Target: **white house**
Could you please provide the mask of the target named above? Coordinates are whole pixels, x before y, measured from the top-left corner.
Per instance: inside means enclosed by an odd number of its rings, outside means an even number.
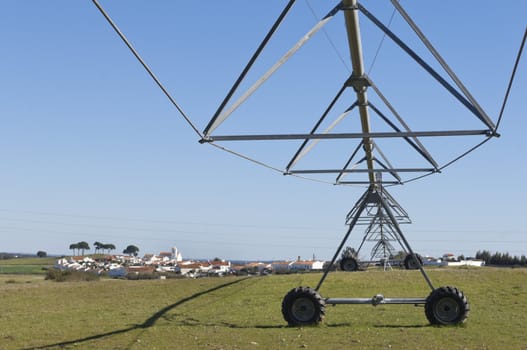
[[[485,265],[484,261],[480,260],[462,260],[460,261],[456,261],[452,262],[452,261],[447,262],[447,266],[472,266],[481,267]]]
[[[194,277],[198,276],[203,273],[207,273],[211,268],[211,264],[207,262],[206,262],[185,261],[178,264],[179,270],[180,268],[181,275],[192,277]]]
[[[272,268],[271,264],[267,264],[260,262],[252,262],[247,264],[243,267],[250,273],[256,273],[260,274],[267,270],[271,270]]]
[[[290,272],[292,263],[294,262],[288,261],[276,261],[271,263],[271,267],[273,271],[273,273],[286,273]]]
[[[212,261],[210,264],[210,269],[208,270],[208,274],[213,275],[217,275],[221,276],[227,274],[231,272],[231,265],[230,261],[226,261],[222,260],[223,261]]]
[[[291,271],[306,271],[323,270],[324,263],[323,261],[309,260],[299,260],[294,262],[293,262],[290,267]]]

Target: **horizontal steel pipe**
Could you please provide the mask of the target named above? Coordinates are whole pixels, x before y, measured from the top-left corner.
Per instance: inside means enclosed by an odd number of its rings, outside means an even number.
[[[491,130],[452,130],[448,131],[424,131],[402,132],[382,132],[360,133],[343,133],[321,134],[272,134],[250,135],[228,135],[210,136],[201,142],[230,141],[253,141],[276,140],[287,140],[310,139],[355,139],[368,137],[369,138],[387,138],[410,137],[425,137],[448,136],[464,136],[483,135],[490,136]]]
[[[372,305],[385,304],[426,304],[426,298],[380,298],[378,299],[374,297],[372,298],[329,298],[325,299],[325,303],[330,305],[347,304],[368,304]]]

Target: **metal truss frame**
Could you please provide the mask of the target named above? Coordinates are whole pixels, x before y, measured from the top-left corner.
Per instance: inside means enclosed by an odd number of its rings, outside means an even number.
[[[391,0],[394,7],[408,23],[424,44],[430,51],[457,87],[453,86],[357,0],[344,0],[339,3],[289,51],[236,101],[227,108],[229,102],[238,87],[291,7],[294,1],[290,1],[225,98],[203,132],[202,143],[249,141],[304,140],[282,172],[286,175],[326,174],[334,173],[336,177],[334,183],[344,185],[396,185],[439,172],[444,166],[437,163],[418,138],[428,137],[453,137],[482,136],[487,140],[492,137],[497,137],[496,126],[461,82],[405,11],[397,0]],[[310,38],[340,11],[344,14],[352,67],[352,71],[309,133],[287,134],[271,134],[217,135],[213,132],[240,105],[304,44]],[[467,130],[412,130],[366,73],[364,69],[359,21],[359,11],[367,18],[429,74],[483,124],[484,128]],[[295,168],[296,163],[303,157],[321,140],[335,140],[338,139],[356,139],[360,141],[345,163],[339,168],[300,169]],[[383,138],[401,138],[431,166],[393,167],[374,141]],[[348,109],[341,113],[339,117],[328,129],[322,131],[318,130],[343,94],[349,88],[353,89],[357,98]],[[360,116],[361,132],[347,133],[334,133],[329,131],[354,109],[358,109]],[[391,119],[369,100],[368,94],[369,87],[378,96],[396,120]],[[393,131],[385,132],[376,132],[371,129],[370,117],[372,113],[379,117]],[[343,181],[344,175],[364,172],[368,181]],[[374,176],[376,172],[387,172],[391,177],[382,182],[377,183]],[[415,175],[411,180],[404,180],[402,174]],[[358,158],[360,148],[364,151],[363,156]],[[356,168],[362,164],[366,164],[366,168]]]
[[[394,237],[401,245],[404,251],[409,253],[415,261],[419,261],[417,256],[406,239],[399,225],[401,223],[409,223],[409,218],[398,215],[394,208],[403,209],[399,206],[389,202],[392,198],[386,190],[386,189],[375,186],[370,186],[360,198],[347,216],[347,223],[349,227],[338,247],[331,261],[327,266],[315,290],[319,290],[327,276],[333,267],[338,257],[354,228],[359,225],[367,225],[370,227],[375,224],[377,213],[382,211],[383,220],[383,224],[388,227],[394,232]],[[420,271],[430,288],[434,289],[433,284],[420,263],[418,264]],[[366,234],[364,240],[369,235]]]
[[[415,33],[454,83],[455,88],[357,0],[342,0],[234,103],[225,109],[241,83],[295,2],[290,0],[216,111],[203,133],[197,129],[121,31],[96,0],[91,0],[94,4],[181,115],[201,139],[200,143],[207,143],[245,159],[278,171],[278,169],[216,144],[217,141],[288,140],[304,140],[283,171],[285,175],[318,174],[337,174],[334,184],[355,184],[368,185],[368,189],[357,202],[346,218],[349,227],[332,260],[325,270],[316,288],[301,287],[291,290],[285,297],[282,304],[282,312],[289,325],[305,325],[317,323],[323,318],[325,304],[425,304],[425,315],[431,323],[441,325],[458,324],[464,322],[470,309],[465,295],[457,288],[448,286],[435,289],[400,228],[398,224],[410,222],[408,215],[383,187],[413,181],[438,172],[475,150],[492,138],[500,136],[497,132],[527,37],[527,27],[524,34],[496,125],[489,117],[402,7],[398,0],[390,0],[394,7]],[[309,133],[260,135],[214,135],[214,130],[222,123],[283,64],[292,56],[333,17],[341,10],[344,14],[352,67],[352,72]],[[485,126],[481,129],[471,130],[412,130],[364,71],[358,12],[364,15],[465,107]],[[411,255],[432,291],[427,298],[385,298],[381,293],[371,298],[322,298],[318,292],[352,231],[356,225],[368,225],[363,241],[377,239],[378,243],[372,251],[372,257],[383,248],[382,258],[386,257],[386,248],[390,248],[389,241],[396,240]],[[359,139],[360,141],[343,166],[339,168],[313,169],[298,169],[294,168],[299,159],[306,155],[322,139]],[[468,150],[443,165],[438,164],[420,141],[420,137],[447,137],[483,136],[484,139]],[[399,168],[392,166],[374,140],[383,138],[400,138],[409,144],[431,166]],[[323,132],[318,129],[347,88],[352,88],[356,94],[356,100]],[[358,133],[331,133],[330,131],[356,107],[359,112],[362,131]],[[382,113],[368,98],[367,91],[370,87],[389,110],[397,122]],[[374,132],[370,125],[370,112],[374,113],[394,131],[388,132]],[[352,173],[362,173],[367,175],[369,181],[342,181],[343,176]],[[402,180],[402,173],[422,174],[407,180]],[[382,172],[391,175],[395,180],[382,181]],[[360,149],[364,150],[364,156],[358,157]],[[366,169],[356,168],[365,163]]]

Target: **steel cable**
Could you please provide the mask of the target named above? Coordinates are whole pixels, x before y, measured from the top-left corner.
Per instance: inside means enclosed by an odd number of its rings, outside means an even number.
[[[136,58],[167,97],[170,101],[175,107],[188,124],[195,132],[201,139],[203,136],[201,133],[182,109],[155,75],[148,65],[146,63],[124,35],[102,7],[97,0],[91,0],[114,30],[122,40],[127,46]]]
[[[527,37],[527,25],[523,36],[523,37],[516,59],[511,76],[502,105],[499,115],[497,123],[494,131],[496,132],[501,122],[503,115],[508,99],[516,73],[524,48]]]
[[[97,0],[91,0],[121,39],[126,45],[154,81],[163,92],[185,120],[198,136],[203,139],[204,136],[192,122],[175,100],[155,75],[139,54],[102,7]],[[426,177],[440,171],[458,161],[477,149],[490,140],[493,136],[497,136],[496,131],[500,125],[512,86],[527,39],[527,27],[526,27],[505,94],[493,135],[490,135],[484,140],[439,168],[437,171],[428,173],[402,182],[404,184]],[[286,174],[286,171],[267,164],[249,157],[243,154],[219,145],[212,142],[211,145],[217,148],[233,155],[282,174]],[[287,174],[289,175],[317,182],[329,184],[335,184],[335,183],[308,177],[300,176],[296,174]],[[385,33],[380,43],[370,68],[372,69],[385,37]],[[390,19],[390,24],[394,16],[395,10]],[[290,5],[294,2],[291,0]],[[320,22],[324,23],[324,20]]]

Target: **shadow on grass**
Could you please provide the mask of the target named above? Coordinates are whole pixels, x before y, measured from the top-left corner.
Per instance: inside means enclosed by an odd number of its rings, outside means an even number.
[[[432,327],[432,325],[430,324],[412,325],[398,325],[392,324],[394,325],[375,325],[372,327],[379,328],[423,328]]]
[[[62,347],[87,342],[125,333],[139,329],[145,329],[154,326],[156,322],[168,312],[181,305],[204,295],[241,282],[248,278],[242,278],[228,283],[222,284],[204,291],[196,293],[173,304],[167,306],[161,309],[146,320],[143,323],[126,328],[104,333],[82,338],[46,345],[21,349],[24,350],[28,350],[47,349],[57,347]],[[257,326],[253,328],[259,328]]]
[[[406,328],[410,329],[411,328],[421,328],[432,327],[432,325],[428,324],[373,324],[375,325],[371,325],[371,327],[378,328],[398,328],[402,329]],[[326,323],[326,327],[334,328],[345,327],[354,327],[357,323],[361,323],[359,322],[340,322],[338,323]]]

